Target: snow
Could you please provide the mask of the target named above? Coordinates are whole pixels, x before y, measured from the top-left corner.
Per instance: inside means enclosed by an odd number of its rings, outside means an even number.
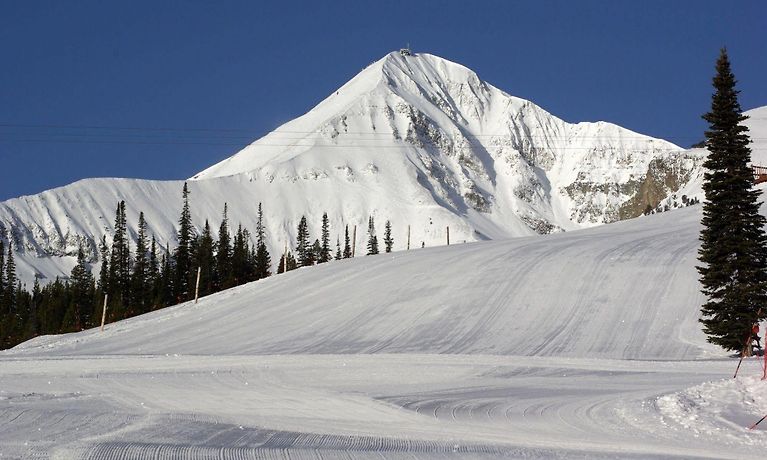
[[[745,428],[767,412],[761,365],[756,358],[745,361],[738,380],[730,378],[737,362],[706,342],[697,321],[700,300],[695,269],[700,206],[683,209],[595,228],[547,236],[453,245],[346,260],[289,272],[188,303],[80,333],[36,338],[0,355],[0,449],[7,456],[115,458],[448,458],[744,458],[767,447],[763,426],[751,432]]]
[[[224,202],[228,202],[232,224],[254,230],[257,202],[264,203],[271,254],[277,260],[287,241],[292,247],[299,218],[306,214],[313,235],[318,236],[322,213],[327,212],[331,222],[331,238],[343,237],[343,225],[358,226],[358,244],[363,244],[368,216],[374,215],[380,233],[386,220],[393,222],[396,250],[404,249],[408,225],[414,247],[444,245],[448,225],[453,241],[478,241],[584,228],[615,220],[653,161],[664,161],[680,174],[698,171],[699,156],[688,157],[685,151],[666,141],[651,138],[606,122],[568,124],[529,101],[512,96],[481,80],[473,70],[425,52],[406,57],[394,52],[373,63],[306,114],[286,124],[226,160],[197,174],[190,182],[193,220],[199,231],[207,218],[214,230],[219,226]],[[13,241],[21,279],[30,287],[36,275],[45,283],[57,276],[69,276],[79,244],[84,243],[93,261],[99,239],[106,234],[109,242],[117,201],[126,200],[129,224],[135,233],[138,211],[145,211],[150,230],[162,245],[175,245],[175,226],[181,207],[181,181],[146,181],[134,179],[88,179],[60,188],[0,203],[0,238]]]

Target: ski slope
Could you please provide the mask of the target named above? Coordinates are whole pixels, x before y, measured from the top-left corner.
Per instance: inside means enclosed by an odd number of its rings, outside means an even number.
[[[744,458],[767,447],[766,433],[743,428],[767,413],[767,399],[758,361],[747,361],[738,380],[730,378],[736,362],[706,343],[697,321],[700,302],[695,266],[700,205],[601,227],[555,235],[422,249],[335,262],[279,275],[188,303],[109,325],[106,330],[37,338],[0,354],[0,449],[6,456],[84,458]]]

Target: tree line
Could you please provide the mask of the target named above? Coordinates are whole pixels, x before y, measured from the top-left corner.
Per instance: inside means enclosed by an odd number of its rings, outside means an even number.
[[[102,236],[98,248],[100,268],[95,277],[81,245],[77,252],[77,261],[68,279],[57,278],[43,287],[36,278],[32,290],[28,291],[18,278],[11,244],[6,248],[0,239],[0,349],[7,348],[39,335],[73,332],[99,326],[106,302],[106,323],[113,322],[193,299],[199,270],[199,297],[272,276],[272,259],[266,245],[266,234],[262,207],[259,202],[255,236],[240,225],[234,230],[230,228],[227,203],[223,209],[223,217],[215,239],[207,219],[200,233],[194,229],[189,203],[189,190],[185,182],[182,192],[183,204],[176,232],[177,246],[171,250],[168,244],[159,246],[154,235],[150,235],[143,211],[139,213],[135,248],[131,249],[125,201],[117,203],[111,246]],[[333,249],[331,245],[329,219],[325,212],[322,218],[321,235],[311,243],[307,219],[303,215],[298,223],[296,247],[283,253],[276,268],[277,273],[354,256],[355,248],[350,239],[349,226],[345,225],[343,247],[339,236]],[[368,223],[367,255],[379,254],[374,218],[370,216]],[[385,223],[384,240],[385,252],[391,252],[394,242],[391,233],[391,222]]]

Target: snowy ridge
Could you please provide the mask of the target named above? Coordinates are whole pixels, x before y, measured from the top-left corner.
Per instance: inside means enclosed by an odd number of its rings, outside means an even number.
[[[224,201],[229,204],[231,224],[254,229],[257,202],[264,203],[270,251],[276,261],[286,242],[292,247],[299,218],[306,214],[313,237],[318,236],[322,212],[329,213],[332,239],[343,236],[343,225],[358,226],[358,247],[364,246],[367,218],[374,215],[380,233],[386,220],[392,220],[396,250],[405,249],[408,225],[411,230],[411,247],[444,245],[448,225],[453,243],[550,233],[592,226],[638,216],[649,205],[681,203],[681,196],[700,197],[702,151],[684,151],[673,145],[605,122],[568,124],[529,101],[514,97],[482,81],[472,70],[427,53],[406,57],[393,52],[370,66],[306,114],[286,124],[226,160],[196,175],[190,183],[193,221],[199,231],[207,218],[214,230],[219,227]],[[175,225],[181,205],[181,181],[148,181],[129,179],[91,179],[30,196],[0,202],[0,238],[13,242],[21,278],[30,286],[35,276],[47,279],[69,275],[78,244],[83,243],[95,262],[95,246],[104,234],[110,239],[116,203],[123,198],[127,202],[129,226],[135,229],[139,210],[146,212],[149,229],[161,245],[175,246]]]

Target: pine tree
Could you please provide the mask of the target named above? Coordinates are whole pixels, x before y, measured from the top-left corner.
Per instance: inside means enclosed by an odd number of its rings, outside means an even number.
[[[193,228],[189,203],[189,189],[185,181],[182,192],[183,204],[181,215],[179,221],[179,228],[177,232],[178,245],[175,250],[174,255],[174,294],[178,302],[189,300],[193,294],[190,289],[190,281],[192,277],[191,262],[191,247],[193,236]]]
[[[710,153],[704,164],[705,170],[703,187],[707,200],[704,204],[700,239],[702,243],[699,252],[701,283],[708,300],[701,308],[703,328],[710,342],[732,351],[742,351],[754,323],[767,317],[767,307],[757,314],[767,299],[767,240],[763,229],[766,219],[759,214],[759,191],[753,188],[753,173],[750,165],[750,152],[747,128],[740,123],[748,117],[742,116],[735,87],[736,81],[732,73],[726,50],[722,50],[716,66],[717,72],[713,80],[715,91],[710,112],[702,117],[710,124],[706,134],[706,145]]]
[[[133,307],[135,308],[135,313],[144,313],[149,311],[149,306],[151,302],[150,296],[149,271],[149,259],[147,237],[147,226],[143,212],[139,212],[138,233],[136,251],[131,278],[133,302]],[[129,312],[130,315],[134,312]]]
[[[159,262],[157,254],[157,243],[154,235],[153,234],[150,246],[148,265],[147,282],[150,289],[150,297],[149,306],[152,307],[157,298],[157,293],[156,286],[159,274]]]
[[[173,285],[176,277],[174,273],[174,268],[170,250],[167,242],[161,260],[161,266],[157,284],[158,300],[159,306],[164,307],[174,304],[175,298],[175,289]]]
[[[213,282],[215,269],[214,242],[208,220],[206,219],[202,234],[196,239],[198,240],[195,246],[194,263],[195,267],[199,267],[200,273],[199,296],[202,297],[215,292]]]
[[[16,304],[16,284],[17,280],[16,276],[14,256],[12,250],[12,244],[9,240],[7,254],[5,265],[5,284],[4,301],[8,313],[15,312]]]
[[[345,243],[343,251],[343,257],[344,259],[351,258],[352,256],[352,251],[350,243],[349,233],[349,229],[347,224],[345,227]]]
[[[232,286],[236,286],[248,281],[248,269],[247,265],[248,251],[247,233],[245,232],[240,224],[236,233],[232,249]]]
[[[271,257],[267,249],[265,239],[266,238],[263,220],[263,215],[261,203],[259,203],[258,209],[257,232],[257,238],[255,260],[255,279],[260,279],[268,277],[271,275]]]
[[[0,240],[0,320],[2,319],[2,315],[4,315],[3,300],[5,289],[6,284],[5,277],[5,253],[4,244],[2,240]]]
[[[374,220],[373,216],[370,216],[369,219],[368,232],[367,255],[375,255],[379,253],[377,236],[376,236]]]
[[[306,216],[301,217],[297,230],[297,241],[296,252],[299,266],[301,267],[311,265],[312,260],[311,249],[309,242],[309,236]]]
[[[290,251],[288,251],[287,254],[283,254],[280,259],[277,271],[278,274],[293,270],[297,268],[298,264],[296,260]],[[285,264],[285,260],[287,257],[287,264]],[[287,270],[285,270],[285,265],[287,265]]]
[[[340,260],[343,256],[341,249],[340,242],[340,238],[337,238],[337,247],[335,256],[335,260]]]
[[[309,265],[314,265],[315,263],[319,263],[319,258],[322,252],[322,245],[317,238],[310,248],[309,256],[310,255]]]
[[[77,263],[70,273],[71,298],[70,327],[74,330],[81,330],[90,324],[90,306],[93,298],[94,280],[86,259],[82,246],[79,246],[77,256]]]
[[[228,210],[226,202],[224,208],[222,222],[219,228],[219,237],[217,245],[216,265],[215,280],[216,290],[222,290],[232,286],[232,250],[231,237],[229,232],[227,210]]]
[[[393,240],[391,230],[391,223],[388,219],[385,224],[384,240],[385,246],[385,253],[391,253],[394,241]]]
[[[321,238],[321,247],[317,259],[317,263],[323,263],[327,262],[331,260],[332,256],[330,245],[329,222],[327,212],[325,212],[322,217]]]
[[[120,201],[117,206],[114,231],[109,268],[109,289],[110,305],[114,306],[111,311],[113,319],[121,319],[125,317],[126,310],[131,301],[130,264],[130,251],[127,230],[126,207],[124,201]]]
[[[109,261],[110,257],[109,248],[106,242],[106,237],[104,234],[100,243],[99,248],[101,265],[98,280],[97,287],[102,293],[107,293],[109,289]]]

